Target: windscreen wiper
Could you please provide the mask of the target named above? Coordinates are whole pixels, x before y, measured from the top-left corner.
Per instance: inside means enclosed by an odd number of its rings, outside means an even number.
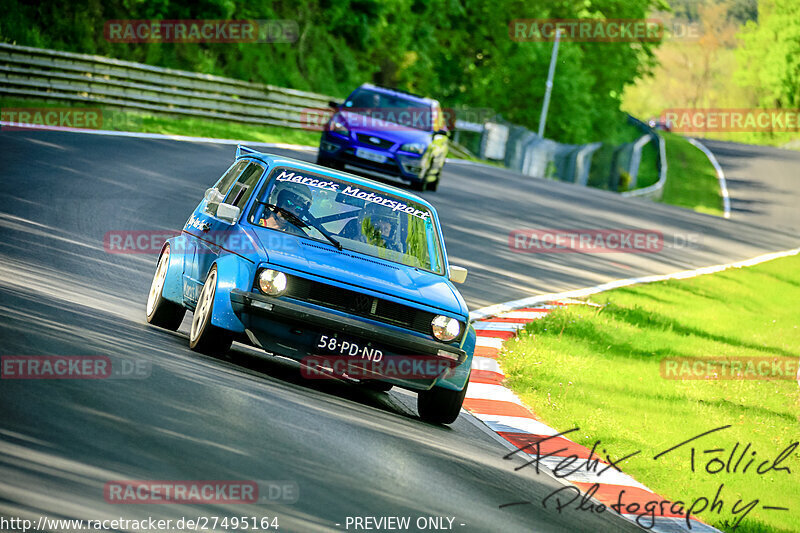
[[[334,238],[331,234],[320,225],[311,221],[307,222],[303,220],[294,213],[284,208],[271,203],[258,201],[258,202],[274,212],[280,213],[287,221],[299,228],[303,229],[310,226],[317,230],[320,233],[332,244],[339,250],[343,248],[340,242]]]

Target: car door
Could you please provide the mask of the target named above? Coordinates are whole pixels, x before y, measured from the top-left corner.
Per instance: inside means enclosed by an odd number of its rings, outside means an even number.
[[[221,202],[212,202],[203,214],[202,225],[197,236],[197,243],[196,262],[197,267],[196,278],[198,286],[202,286],[207,273],[222,251],[239,252],[236,248],[241,246],[241,239],[235,239],[232,246],[228,245],[229,237],[235,234],[235,227],[227,222],[222,220],[216,216],[216,207]],[[259,181],[265,170],[265,166],[257,162],[248,160],[242,160],[246,165],[237,178],[228,189],[223,201],[240,209],[240,217],[245,216],[244,210]]]
[[[205,255],[208,248],[205,241],[209,239],[218,206],[224,199],[231,188],[248,164],[247,159],[234,162],[213,187],[207,189],[204,197],[187,222],[184,228],[183,235],[185,242],[185,256],[183,278],[183,292],[185,301],[192,305],[196,302],[205,277],[206,270],[201,270],[199,263],[201,255]]]

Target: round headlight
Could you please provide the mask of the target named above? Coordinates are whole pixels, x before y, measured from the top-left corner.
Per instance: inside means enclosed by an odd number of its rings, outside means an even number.
[[[461,328],[459,321],[453,318],[441,315],[437,315],[432,321],[432,327],[433,335],[438,339],[445,342],[449,342],[456,338],[460,334]]]
[[[282,272],[269,269],[266,269],[261,271],[258,277],[258,286],[262,293],[272,296],[278,296],[286,290],[287,284],[287,276]]]

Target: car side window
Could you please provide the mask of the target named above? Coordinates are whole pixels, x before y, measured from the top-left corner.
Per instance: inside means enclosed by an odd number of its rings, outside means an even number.
[[[207,190],[205,198],[207,202],[205,208],[205,213],[210,215],[215,216],[217,211],[218,205],[222,203],[227,194],[237,177],[247,165],[248,161],[244,160],[240,160],[230,167],[226,173],[222,176],[215,186]]]
[[[226,203],[239,207],[240,209],[244,207],[248,201],[265,170],[263,166],[253,162],[250,162],[241,174],[236,182],[230,189],[226,197]]]

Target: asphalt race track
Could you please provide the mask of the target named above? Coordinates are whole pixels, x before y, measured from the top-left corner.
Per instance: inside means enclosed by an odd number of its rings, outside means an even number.
[[[66,133],[17,131],[0,133],[0,227],[0,336],[3,355],[128,355],[152,364],[150,378],[137,380],[2,380],[0,397],[0,514],[35,518],[39,516],[98,519],[123,517],[278,516],[282,531],[343,530],[347,516],[452,516],[457,531],[633,531],[639,529],[610,513],[557,512],[541,500],[562,485],[529,467],[515,472],[522,459],[502,460],[506,450],[463,415],[450,428],[425,424],[416,417],[415,398],[405,393],[377,394],[347,383],[303,380],[296,365],[237,345],[225,360],[199,356],[187,348],[190,313],[177,334],[147,326],[144,317],[146,295],[155,265],[156,255],[105,253],[102,239],[109,230],[179,230],[205,190],[227,167],[235,154],[232,146]],[[471,269],[462,291],[472,308],[540,293],[586,286],[613,279],[723,263],[798,246],[798,209],[765,209],[749,223],[735,213],[729,221],[681,209],[478,166],[448,163],[439,192],[425,195],[439,209],[451,262]],[[296,483],[300,493],[296,503],[259,505],[111,505],[104,500],[104,484],[117,480],[281,480]],[[665,249],[653,254],[520,254],[509,249],[508,231],[529,228],[580,229],[640,228],[664,233]],[[757,176],[757,167],[739,166],[758,191],[758,202],[768,203],[770,191],[764,184],[778,174],[783,188],[798,176],[799,160],[763,150],[758,157],[770,167],[770,176]],[[748,188],[733,188],[735,208],[746,205]],[[745,166],[747,155],[719,157],[724,169],[734,156]],[[499,508],[503,504],[521,501],[532,504]]]
[[[733,219],[762,225],[789,232],[800,233],[800,208],[797,189],[800,182],[800,151],[785,150],[777,148],[704,140],[702,142],[714,153],[724,171],[731,199],[731,215]]]

